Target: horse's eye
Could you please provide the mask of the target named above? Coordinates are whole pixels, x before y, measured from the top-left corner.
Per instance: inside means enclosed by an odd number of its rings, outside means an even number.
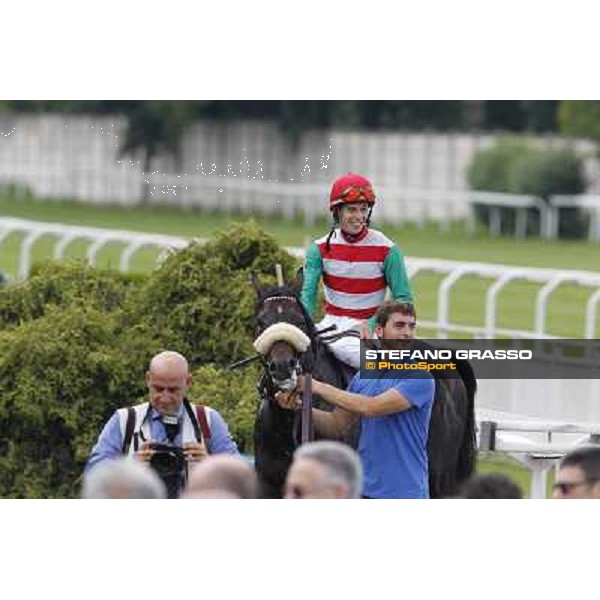
[[[288,362],[290,368],[294,368],[296,366],[296,362],[295,359],[291,358],[290,358]]]
[[[275,364],[271,363],[270,363],[268,367],[269,371],[272,373],[274,373],[276,371],[276,367]]]

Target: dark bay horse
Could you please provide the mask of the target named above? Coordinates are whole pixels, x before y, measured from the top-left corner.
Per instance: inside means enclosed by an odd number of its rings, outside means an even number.
[[[258,335],[277,322],[290,323],[305,333],[310,339],[310,349],[301,355],[286,341],[276,341],[263,359],[264,372],[258,386],[261,400],[255,423],[255,463],[263,497],[274,498],[280,497],[287,472],[291,464],[293,453],[300,443],[299,413],[282,409],[273,398],[278,389],[290,389],[294,387],[297,375],[308,368],[315,378],[345,390],[355,371],[337,360],[326,344],[327,336],[318,334],[312,320],[298,298],[303,278],[300,271],[296,281],[289,286],[265,289],[255,284],[258,297],[256,322]],[[456,361],[460,378],[436,378],[435,399],[430,422],[428,445],[430,497],[439,498],[455,494],[458,486],[475,471],[476,452],[474,398],[477,386],[473,371],[467,361]],[[357,449],[360,427],[358,423],[342,440]],[[331,405],[315,394],[312,406],[324,410],[333,410]],[[415,347],[431,347],[419,340],[414,340]]]
[[[475,396],[477,389],[477,382],[472,368],[468,360],[455,359],[459,377],[449,375],[444,371],[431,371],[435,381],[435,394],[430,421],[427,447],[429,471],[429,492],[431,498],[441,498],[455,495],[461,485],[476,471],[476,439]],[[433,349],[433,346],[421,340],[415,339],[410,346],[415,349]]]
[[[281,497],[286,475],[292,460],[293,451],[300,445],[300,414],[280,407],[274,399],[275,391],[282,389],[293,389],[298,374],[310,371],[316,379],[327,382],[342,389],[346,388],[354,374],[354,369],[338,361],[325,343],[324,338],[317,333],[313,322],[298,298],[301,279],[297,280],[292,286],[263,289],[257,286],[258,302],[256,322],[258,335],[275,323],[285,322],[295,326],[310,338],[310,349],[301,356],[287,341],[276,341],[262,361],[265,369],[258,386],[260,401],[254,428],[255,464],[263,497],[272,498]],[[359,429],[355,426],[342,440],[357,448]],[[325,410],[332,410],[333,406],[314,394],[313,407]]]

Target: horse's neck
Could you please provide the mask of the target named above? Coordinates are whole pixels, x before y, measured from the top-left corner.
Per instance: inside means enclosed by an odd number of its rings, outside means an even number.
[[[353,368],[339,360],[322,340],[317,340],[314,346],[314,360],[315,366],[314,371],[315,377],[319,380],[337,387],[345,389],[354,375],[355,371]]]

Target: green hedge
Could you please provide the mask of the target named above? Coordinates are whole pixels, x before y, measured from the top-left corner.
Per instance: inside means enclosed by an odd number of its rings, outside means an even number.
[[[481,150],[476,153],[468,170],[469,188],[476,190],[538,196],[546,201],[553,195],[564,194],[579,194],[585,190],[585,181],[581,160],[572,149],[545,149],[533,147],[515,139],[505,139],[498,142],[495,146]],[[584,237],[587,226],[586,218],[575,208],[561,209],[558,236],[572,238]],[[515,225],[515,209],[501,207],[502,233],[513,234]],[[527,233],[539,234],[539,211],[531,209],[528,215]],[[478,220],[487,225],[489,217],[489,206],[476,206],[475,214]]]
[[[291,278],[299,264],[254,224],[236,225],[205,245],[193,244],[169,257],[151,276],[126,276],[114,271],[98,270],[77,262],[50,263],[37,268],[28,282],[0,287],[0,497],[75,497],[79,492],[79,479],[87,457],[104,423],[116,408],[140,401],[145,396],[144,377],[148,362],[155,353],[167,348],[178,350],[189,358],[194,380],[191,396],[221,411],[242,451],[252,452],[252,428],[258,398],[255,389],[259,371],[256,366],[232,372],[225,370],[229,363],[252,353],[253,323],[255,291],[248,283],[249,272],[256,272],[265,284],[275,284],[275,263],[282,264],[286,278]]]
[[[511,188],[510,174],[514,164],[531,152],[530,148],[521,141],[509,138],[500,140],[496,145],[480,150],[475,154],[467,172],[468,181],[471,189],[495,192],[509,192]]]
[[[127,399],[133,400],[143,392],[137,375],[135,340],[118,337],[115,332],[115,319],[93,308],[74,305],[60,309],[54,306],[43,316],[0,334],[0,495],[12,497],[68,497],[76,493],[76,481],[94,440],[107,416]]]
[[[581,161],[572,149],[549,149],[530,152],[522,156],[513,164],[509,173],[509,189],[514,193],[538,196],[546,201],[553,195],[560,195],[581,194],[585,189],[585,183]],[[561,209],[559,223],[559,237],[568,238],[579,238],[584,237],[587,231],[587,221],[584,215],[576,207]],[[529,218],[529,228],[537,233],[539,229],[539,212],[532,209]]]
[[[256,388],[262,368],[256,364],[231,371],[215,364],[208,364],[200,367],[193,372],[193,382],[190,396],[200,403],[206,404],[219,411],[227,423],[234,438],[241,452],[246,453],[253,453],[253,430],[255,415],[258,405],[258,397]]]
[[[215,240],[203,245],[193,244],[168,258],[143,287],[130,297],[124,314],[124,326],[144,332],[166,346],[176,347],[195,365],[212,362],[223,365],[252,353],[251,340],[255,300],[254,290],[248,283],[249,272],[259,274],[262,282],[275,285],[275,263],[282,264],[285,278],[291,278],[297,266],[296,260],[280,248],[274,239],[262,232],[253,222],[220,235]]]
[[[29,279],[21,285],[8,285],[2,289],[0,296],[0,329],[16,326],[24,322],[41,317],[52,307],[65,307],[72,304],[90,306],[107,313],[115,310],[124,303],[130,291],[144,282],[146,276],[124,274],[113,271],[99,270],[76,261],[70,261],[63,263],[46,263],[35,265]]]
[[[509,138],[502,139],[494,146],[480,150],[475,154],[467,172],[467,176],[470,188],[476,190],[508,193],[511,189],[510,174],[516,162],[530,151],[526,144],[518,140]],[[503,207],[500,210],[502,229],[501,234],[513,234],[515,225],[515,210]],[[475,216],[478,221],[487,226],[490,214],[490,207],[483,205],[475,205]]]

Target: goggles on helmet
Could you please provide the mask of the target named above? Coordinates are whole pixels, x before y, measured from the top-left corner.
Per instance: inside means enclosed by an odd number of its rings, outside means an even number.
[[[343,203],[358,202],[364,201],[371,205],[375,203],[375,195],[371,186],[350,186],[337,195],[337,197],[331,201],[332,207]]]

